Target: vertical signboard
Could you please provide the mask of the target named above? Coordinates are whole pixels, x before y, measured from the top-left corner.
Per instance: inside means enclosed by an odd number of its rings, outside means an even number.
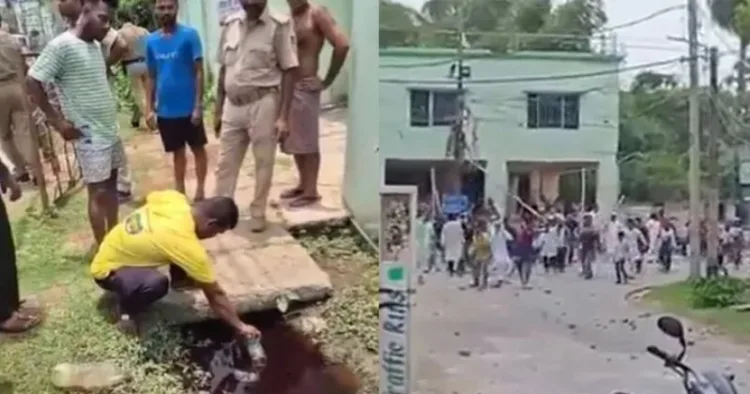
[[[380,394],[407,394],[411,392],[410,333],[410,296],[413,292],[411,281],[411,272],[416,260],[416,242],[414,232],[417,204],[417,188],[413,186],[383,186],[380,193],[381,215],[379,244],[380,252]]]

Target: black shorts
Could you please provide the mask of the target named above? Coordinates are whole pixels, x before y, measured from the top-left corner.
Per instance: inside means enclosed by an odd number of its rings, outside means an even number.
[[[207,144],[207,137],[203,125],[197,126],[193,124],[190,117],[180,118],[165,118],[159,117],[157,121],[159,132],[166,152],[173,152],[185,147],[187,145],[193,148],[201,147]]]

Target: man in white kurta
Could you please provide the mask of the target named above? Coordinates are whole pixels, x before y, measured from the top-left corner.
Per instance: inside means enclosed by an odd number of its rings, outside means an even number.
[[[458,263],[463,256],[463,254],[465,239],[463,227],[461,222],[456,215],[452,215],[444,225],[441,234],[441,244],[445,253],[444,258],[448,267],[449,274],[453,276]]]
[[[492,264],[490,268],[491,281],[494,286],[499,286],[508,279],[512,266],[512,262],[507,247],[508,241],[512,241],[512,235],[506,230],[502,220],[497,220],[493,225],[491,242],[492,258]]]
[[[649,248],[647,252],[646,259],[649,262],[654,262],[656,259],[658,254],[659,240],[658,240],[661,227],[661,223],[658,219],[656,214],[651,214],[650,218],[647,220],[646,225],[648,236]]]

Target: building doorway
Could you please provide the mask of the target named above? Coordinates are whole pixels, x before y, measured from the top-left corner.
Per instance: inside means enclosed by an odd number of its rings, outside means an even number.
[[[449,175],[454,163],[450,160],[420,160],[386,159],[385,172],[385,185],[415,185],[418,189],[418,197],[420,202],[429,202],[433,197],[433,189],[437,191],[438,196],[442,197],[446,190],[451,190],[448,186],[450,179]],[[473,166],[466,166],[461,177],[461,193],[467,196],[471,204],[475,204],[485,198],[485,175],[484,171]],[[481,169],[486,167],[486,161],[475,162]]]

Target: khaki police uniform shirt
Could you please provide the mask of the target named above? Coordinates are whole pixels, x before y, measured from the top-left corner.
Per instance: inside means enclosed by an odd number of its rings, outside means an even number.
[[[228,97],[238,96],[259,87],[275,87],[280,85],[283,71],[298,67],[297,47],[293,24],[291,17],[269,10],[267,6],[257,21],[248,21],[243,10],[231,15],[224,22],[219,44],[218,59],[219,64],[225,68],[225,79],[224,88]]]
[[[130,61],[146,57],[142,50],[145,44],[141,43],[150,32],[146,29],[128,22],[123,25],[118,31],[118,34],[125,43],[127,47],[127,51],[123,57],[123,61]]]
[[[114,28],[110,28],[108,32],[102,40],[100,44],[105,61],[106,61],[109,56],[111,49],[115,43],[119,38],[118,33]]]
[[[17,78],[19,82],[22,80],[24,71],[24,59],[22,49],[16,39],[16,38],[6,31],[0,30],[0,82],[10,81]]]

